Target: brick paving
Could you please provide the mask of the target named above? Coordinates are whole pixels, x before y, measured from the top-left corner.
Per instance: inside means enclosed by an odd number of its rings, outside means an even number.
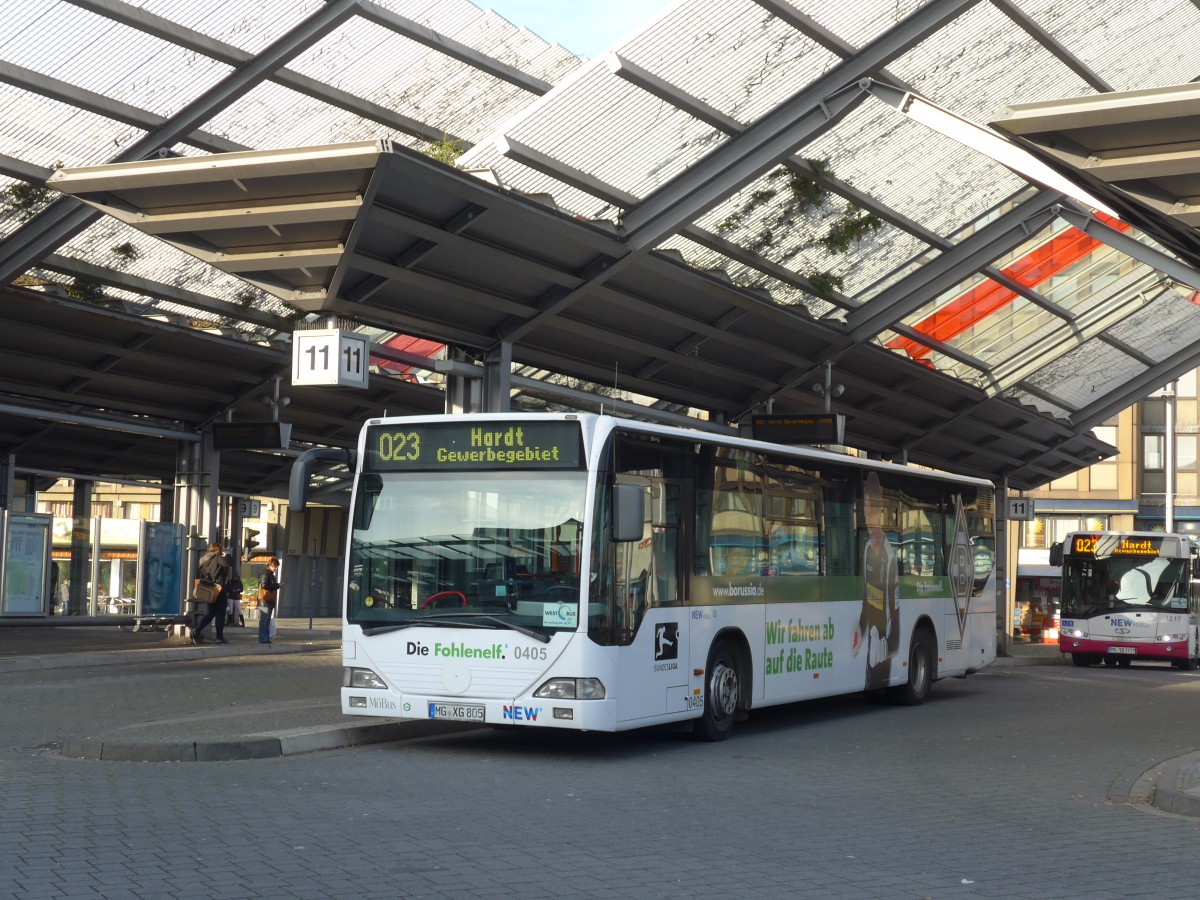
[[[755,712],[722,744],[699,744],[668,728],[613,735],[483,729],[274,758],[212,762],[115,762],[64,757],[63,743],[164,721],[201,724],[225,717],[264,717],[330,703],[341,680],[337,650],[5,671],[0,685],[0,897],[452,898],[475,897],[1191,898],[1200,894],[1200,868],[1193,859],[1200,819],[1163,813],[1147,803],[1147,772],[1200,749],[1200,675],[1149,665],[1117,670],[997,665],[967,680],[939,682],[926,705],[912,709],[872,705],[857,696]]]

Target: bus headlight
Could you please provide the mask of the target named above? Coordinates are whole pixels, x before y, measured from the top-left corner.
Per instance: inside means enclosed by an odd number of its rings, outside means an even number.
[[[1186,634],[1167,634],[1157,636],[1155,640],[1162,643],[1169,643],[1184,642],[1188,639]]]
[[[534,696],[538,698],[549,699],[576,700],[592,700],[605,699],[606,693],[604,686],[597,678],[553,678],[546,682],[535,691]]]
[[[370,689],[387,689],[387,686],[381,678],[369,669],[360,668],[344,667],[342,686],[347,687]]]
[[[1068,629],[1064,632],[1066,636],[1072,638],[1083,638],[1087,636],[1084,630],[1076,628],[1077,629]]]

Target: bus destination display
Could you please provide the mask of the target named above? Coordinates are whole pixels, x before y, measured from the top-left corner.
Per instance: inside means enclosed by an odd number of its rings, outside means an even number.
[[[1159,556],[1163,546],[1163,539],[1142,536],[1117,538],[1112,535],[1099,535],[1075,534],[1069,553],[1078,556],[1144,556],[1155,557]]]
[[[366,440],[366,469],[373,471],[506,470],[529,469],[582,469],[581,431],[578,423],[569,421],[523,422],[461,423],[451,422],[399,423],[369,427]]]

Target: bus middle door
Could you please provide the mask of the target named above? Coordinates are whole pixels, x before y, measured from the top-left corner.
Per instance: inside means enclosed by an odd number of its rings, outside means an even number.
[[[681,571],[691,486],[683,481],[658,478],[624,478],[620,480],[637,480],[643,484],[645,519],[642,541],[626,544],[620,556],[618,582],[623,592],[621,603],[633,630],[631,645],[621,651],[619,702],[619,719],[627,721],[685,711],[689,676],[689,608],[685,594],[687,581]]]

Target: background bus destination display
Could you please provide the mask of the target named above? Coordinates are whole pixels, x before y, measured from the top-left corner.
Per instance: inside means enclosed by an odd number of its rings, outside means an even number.
[[[577,469],[582,467],[581,434],[577,422],[538,421],[477,423],[402,423],[374,426],[368,428],[366,444],[366,468],[375,471],[413,470],[418,471],[458,470]]]
[[[1094,556],[1100,558],[1112,556],[1140,556],[1157,557],[1161,555],[1181,555],[1179,538],[1172,536],[1160,537],[1141,535],[1085,534],[1075,534],[1067,550],[1070,555],[1079,556]]]

